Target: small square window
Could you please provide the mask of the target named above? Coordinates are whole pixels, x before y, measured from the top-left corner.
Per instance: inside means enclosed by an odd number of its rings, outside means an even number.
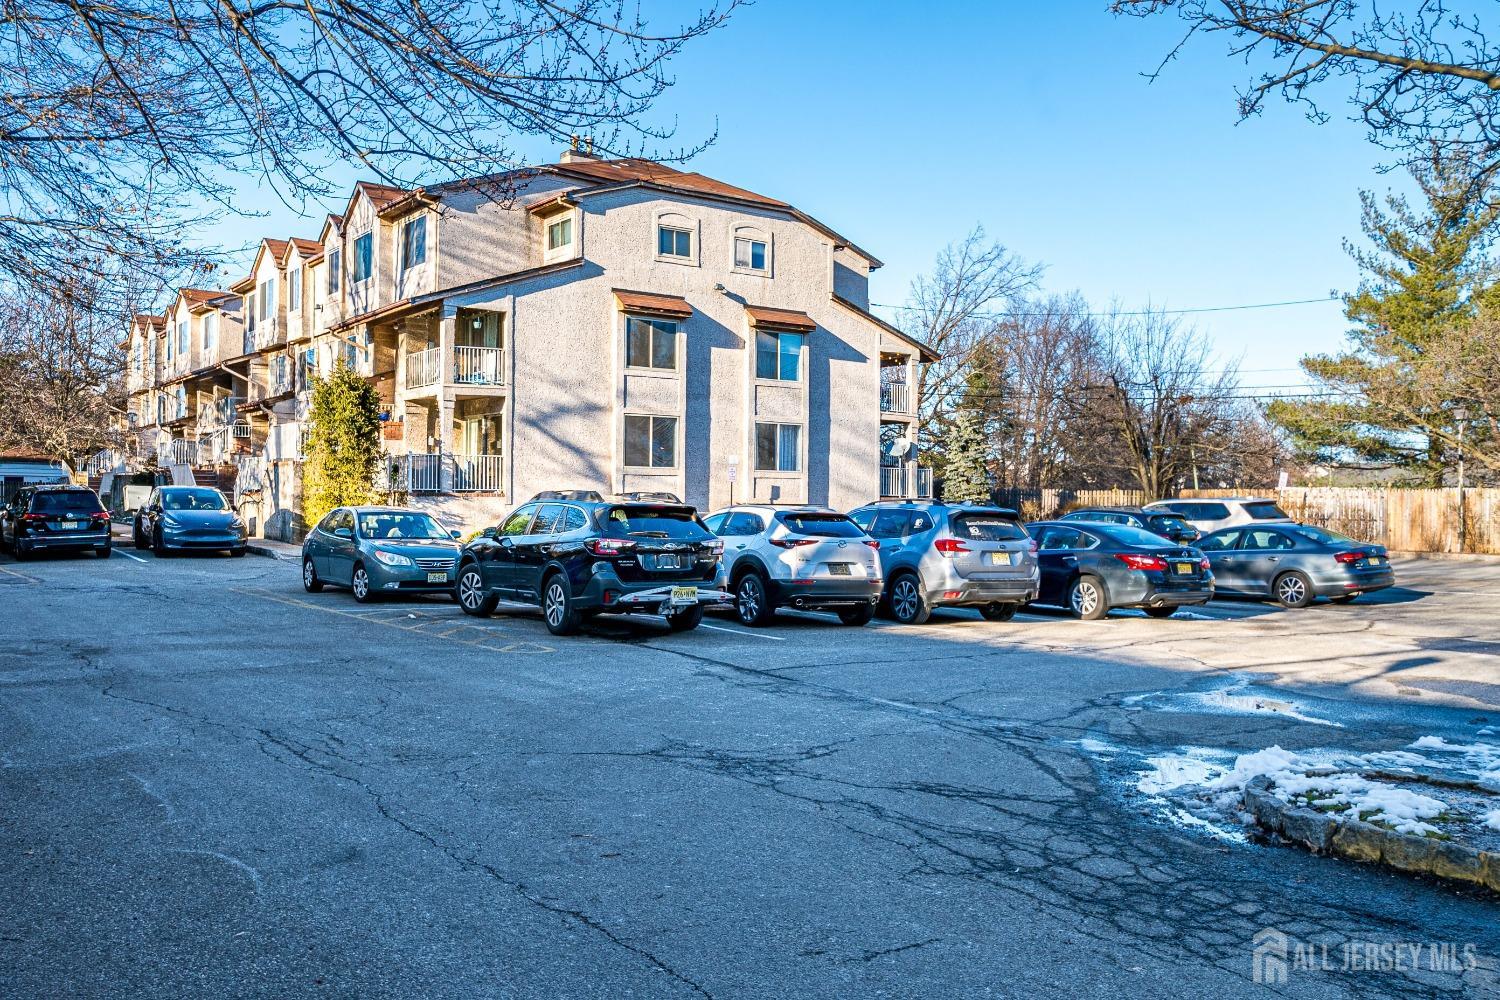
[[[756,378],[798,382],[800,375],[800,359],[803,340],[803,335],[789,332],[756,331]]]
[[[677,429],[677,417],[625,415],[625,431],[624,464],[629,467],[672,468],[676,465],[675,456]]]
[[[692,258],[692,232],[689,230],[664,226],[659,226],[658,231],[658,252],[659,256],[686,258]]]
[[[571,245],[573,238],[573,221],[571,217],[566,217],[550,223],[547,227],[547,251],[554,251]]]
[[[756,437],[756,471],[796,472],[800,470],[800,425],[792,424],[757,423],[755,427]]]
[[[764,241],[746,238],[735,238],[735,264],[737,268],[759,271],[765,271],[767,267],[767,245]]]
[[[652,320],[630,317],[627,321],[626,344],[626,366],[631,367],[676,370],[676,357],[677,323],[665,320]]]

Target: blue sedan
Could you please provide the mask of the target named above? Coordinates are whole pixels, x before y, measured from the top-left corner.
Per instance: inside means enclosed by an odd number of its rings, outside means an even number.
[[[329,513],[309,532],[302,546],[303,587],[310,592],[320,592],[325,585],[347,587],[361,604],[372,601],[384,594],[454,592],[455,570],[460,551],[459,532],[444,530],[432,517],[424,512],[387,507],[340,507]]]
[[[1201,538],[1197,546],[1209,558],[1219,591],[1275,600],[1286,608],[1301,608],[1324,596],[1340,604],[1394,585],[1394,575],[1384,546],[1357,542],[1339,533],[1311,525],[1282,523],[1225,528]]]

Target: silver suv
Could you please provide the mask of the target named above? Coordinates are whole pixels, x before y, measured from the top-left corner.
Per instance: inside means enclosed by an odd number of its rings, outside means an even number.
[[[863,625],[870,621],[883,584],[875,544],[848,516],[828,508],[745,505],[718,511],[703,520],[707,528],[724,541],[723,561],[735,599],[735,609],[741,623],[753,626],[769,624],[777,607],[834,611],[846,625]]]
[[[1012,510],[997,507],[920,501],[895,501],[875,503],[852,512],[850,518],[880,544],[879,555],[886,583],[881,609],[904,624],[922,624],[936,606],[976,606],[988,621],[1009,621],[1018,608],[1036,598],[1039,587],[1039,571],[1035,545]]]
[[[1168,512],[1176,514],[1205,534],[1225,528],[1254,523],[1288,523],[1292,520],[1273,499],[1253,497],[1227,497],[1219,498],[1162,500],[1146,504],[1143,509],[1149,512]]]

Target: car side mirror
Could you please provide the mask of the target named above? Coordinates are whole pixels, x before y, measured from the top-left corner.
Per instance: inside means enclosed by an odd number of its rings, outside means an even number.
[[[338,537],[346,539],[352,539],[353,533],[351,529],[346,527],[339,527],[334,530],[333,534]]]
[[[492,540],[496,538],[498,534],[497,528],[491,526],[484,528],[481,532],[481,537]]]
[[[457,540],[461,538],[463,534],[458,530],[454,529],[450,530],[449,534],[452,539]]]

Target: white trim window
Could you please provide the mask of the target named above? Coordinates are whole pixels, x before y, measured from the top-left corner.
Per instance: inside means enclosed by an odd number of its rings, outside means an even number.
[[[330,294],[338,292],[340,288],[342,256],[340,249],[333,249],[327,253],[327,290]]]
[[[678,418],[673,416],[626,414],[624,418],[624,466],[634,468],[671,469],[676,467]]]
[[[177,351],[179,356],[186,357],[190,352],[191,347],[190,334],[190,321],[185,318],[178,321],[177,328]]]
[[[801,358],[806,335],[800,333],[785,331],[756,330],[756,379],[800,382]]]
[[[426,259],[427,231],[427,220],[425,215],[420,215],[405,222],[402,227],[401,236],[401,270],[406,270],[424,263]]]
[[[275,306],[274,279],[266,279],[259,284],[258,298],[259,320],[268,320],[272,318]]]
[[[764,276],[770,276],[772,264],[772,241],[769,235],[754,227],[740,226],[733,231],[733,271]]]
[[[802,426],[798,424],[765,423],[757,422],[755,426],[755,471],[786,472],[800,472],[802,468],[801,451]]]
[[[658,261],[694,265],[698,264],[699,238],[698,222],[678,212],[662,212],[655,217],[655,256]]]
[[[675,371],[677,367],[677,345],[678,323],[670,320],[629,316],[626,321],[625,365],[629,368],[640,368],[670,371]]]
[[[573,244],[574,217],[570,213],[554,219],[546,224],[546,251],[550,254],[564,251]]]
[[[288,289],[288,309],[294,311],[300,309],[302,304],[302,269],[298,266],[290,270],[287,275]]]
[[[366,232],[354,239],[354,260],[351,281],[356,284],[367,280],[372,276],[373,258],[373,232]]]
[[[217,312],[210,312],[204,315],[202,323],[203,349],[206,354],[211,354],[217,351],[219,319]]]

